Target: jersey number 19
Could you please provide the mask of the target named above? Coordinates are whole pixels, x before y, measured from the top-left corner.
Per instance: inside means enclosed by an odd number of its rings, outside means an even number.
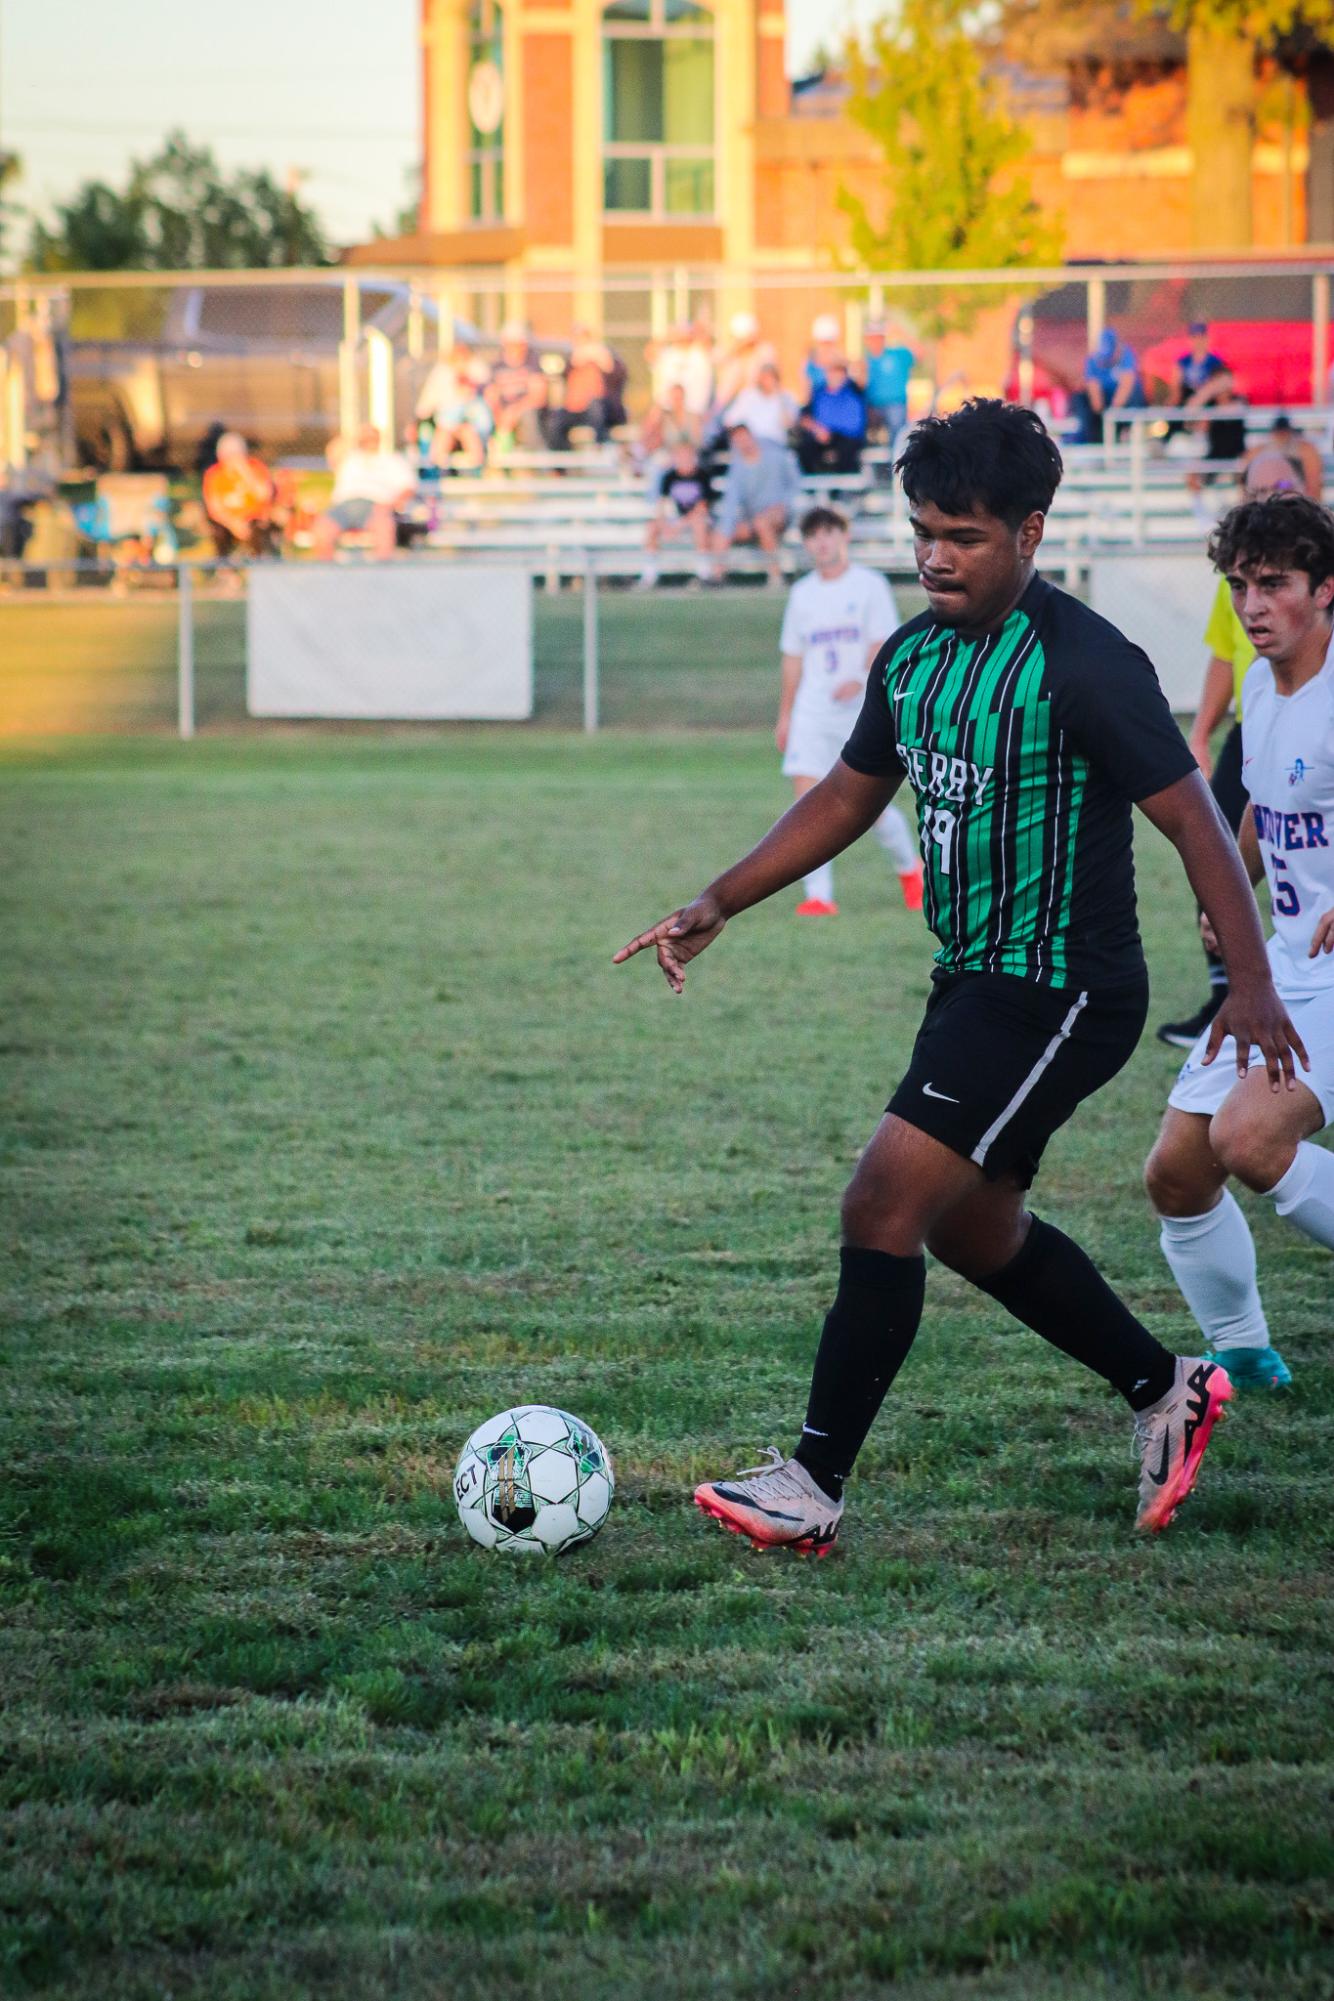
[[[937,850],[936,863],[943,874],[949,875],[951,868],[956,816],[946,808],[936,808],[930,813],[927,831]]]

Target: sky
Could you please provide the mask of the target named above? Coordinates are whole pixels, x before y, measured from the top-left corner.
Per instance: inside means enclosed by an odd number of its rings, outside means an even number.
[[[366,237],[377,222],[387,227],[407,199],[420,139],[416,32],[420,0],[226,0],[219,6],[171,0],[0,0],[0,148],[20,154],[25,172],[8,196],[28,212],[42,214],[87,178],[121,182],[130,157],[152,152],[167,130],[179,124],[193,140],[210,143],[225,166],[266,166],[281,179],[291,167],[306,172],[303,190],[337,243]],[[788,0],[790,71],[799,72],[819,39],[836,40],[844,26],[884,11],[884,0]]]

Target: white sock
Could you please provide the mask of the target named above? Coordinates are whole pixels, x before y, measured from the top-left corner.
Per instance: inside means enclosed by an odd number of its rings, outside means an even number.
[[[834,879],[832,863],[825,863],[804,878],[805,895],[807,900],[834,901]]]
[[[660,576],[660,567],[657,559],[646,559],[642,567],[640,579],[641,583],[648,585],[656,584]]]
[[[1266,1195],[1275,1203],[1277,1213],[1291,1221],[1306,1234],[1327,1248],[1334,1250],[1334,1154],[1307,1141],[1298,1144],[1295,1158],[1287,1173]]]
[[[876,841],[890,856],[899,875],[915,871],[918,864],[918,853],[903,812],[891,803],[874,824],[872,831]]]
[[[1217,1206],[1202,1216],[1181,1218],[1161,1217],[1160,1245],[1185,1300],[1212,1348],[1269,1347],[1270,1337],[1257,1285],[1256,1251],[1246,1218],[1230,1191],[1225,1189]]]
[[[706,583],[712,580],[714,572],[711,559],[706,556],[701,555],[697,561],[695,574],[698,580]]]

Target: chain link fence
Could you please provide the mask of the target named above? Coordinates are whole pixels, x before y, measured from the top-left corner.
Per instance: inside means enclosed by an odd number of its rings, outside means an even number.
[[[233,573],[201,566],[184,594],[167,568],[111,586],[93,570],[29,571],[10,570],[0,589],[0,741],[111,734],[190,735],[292,727],[251,721],[246,710],[246,601]],[[778,700],[779,636],[785,594],[753,583],[711,593],[669,589],[647,596],[618,581],[597,579],[591,655],[586,583],[554,595],[537,586],[534,595],[534,725],[576,731],[591,723],[614,730],[772,729]],[[900,612],[909,617],[925,602],[915,585],[897,585]]]
[[[1304,406],[1325,401],[1331,372],[1329,262],[1299,258],[1023,271],[895,274],[658,268],[612,274],[343,270],[29,277],[0,285],[0,460],[117,471],[144,464],[189,470],[222,428],[241,430],[262,453],[320,463],[329,440],[369,418],[389,437],[406,434],[431,366],[458,341],[490,358],[506,323],[524,324],[548,386],[547,443],[565,434],[560,416],[575,325],[591,324],[611,346],[617,365],[616,400],[634,420],[651,397],[655,358],[678,330],[693,325],[724,367],[739,314],[753,315],[798,396],[816,319],[832,319],[836,344],[855,357],[865,354],[868,318],[887,316],[891,341],[911,350],[910,412],[978,393],[1007,393],[1063,419],[1082,381],[1085,357],[1109,325],[1135,350],[1151,401],[1165,395],[1188,325],[1203,320],[1251,404]]]
[[[506,323],[523,322],[548,395],[536,448],[424,469],[413,546],[438,561],[517,561],[535,576],[536,723],[577,729],[590,719],[590,675],[603,727],[772,727],[781,596],[746,568],[725,592],[633,594],[651,502],[634,433],[672,347],[709,349],[717,387],[739,344],[773,348],[786,386],[801,398],[812,344],[866,358],[874,320],[911,356],[904,393],[909,417],[986,392],[1032,402],[1058,424],[1069,419],[1089,352],[1110,328],[1134,351],[1150,406],[1085,457],[1073,450],[1049,529],[1048,564],[1076,589],[1098,548],[1199,548],[1203,523],[1174,450],[1203,448],[1157,411],[1192,322],[1203,321],[1249,404],[1254,429],[1282,406],[1328,447],[1329,263],[1298,258],[994,273],[739,272],[673,267],[607,275],[365,270],[34,277],[0,284],[0,559],[24,556],[27,568],[0,565],[0,735],[176,729],[183,647],[194,670],[189,708],[200,731],[246,728],[244,570],[213,567],[199,474],[221,429],[242,431],[283,482],[287,554],[306,558],[332,483],[326,448],[367,419],[396,442],[413,434],[419,396],[435,364],[457,345],[489,364]],[[854,554],[894,576],[905,616],[917,608],[907,527],[882,444],[845,495],[854,517]],[[561,420],[575,323],[591,325],[614,351],[625,424],[600,448]],[[39,503],[28,543],[14,501],[24,480]],[[184,622],[177,580],[185,557],[194,582]],[[792,530],[784,557],[788,576],[801,559]]]

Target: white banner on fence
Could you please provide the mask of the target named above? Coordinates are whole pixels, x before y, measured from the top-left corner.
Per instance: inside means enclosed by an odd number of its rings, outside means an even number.
[[[1090,598],[1093,609],[1109,620],[1149,655],[1172,709],[1180,715],[1195,713],[1208,654],[1203,635],[1219,580],[1202,549],[1197,552],[1098,554],[1090,563]]]
[[[385,720],[525,720],[533,715],[532,582],[526,570],[430,564],[255,564],[248,573],[247,638],[247,708],[256,717]]]

